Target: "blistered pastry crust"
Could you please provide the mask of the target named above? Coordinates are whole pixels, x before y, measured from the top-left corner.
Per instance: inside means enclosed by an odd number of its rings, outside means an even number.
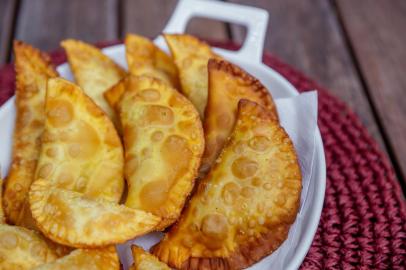
[[[44,121],[45,117],[43,109],[45,100],[46,86],[46,82],[48,78],[56,77],[57,74],[52,65],[49,56],[30,46],[20,41],[15,41],[14,44],[16,83],[16,126],[14,130],[13,149],[12,162],[9,173],[5,181],[3,199],[5,213],[9,222],[13,224],[24,226],[28,226],[27,221],[29,217],[23,209],[30,185],[34,178],[35,169],[39,155],[40,147],[40,137],[44,128]]]
[[[75,80],[78,84],[93,101],[116,123],[116,119],[113,110],[108,105],[103,96],[103,93],[126,75],[126,71],[117,64],[96,47],[81,41],[72,39],[68,39],[61,42],[61,46],[65,49],[70,67],[74,76]]]
[[[130,268],[130,270],[172,270],[167,265],[157,259],[156,257],[149,253],[145,251],[141,248],[134,245],[131,248],[134,261],[134,263]]]
[[[209,45],[193,36],[184,34],[164,34],[164,37],[169,47],[179,72],[182,93],[194,104],[202,119],[204,115],[204,112],[207,101],[208,75],[207,65],[210,58],[220,58],[211,49]]]
[[[35,177],[49,180],[54,186],[79,192],[92,199],[101,198],[114,202],[119,202],[123,193],[124,183],[123,168],[124,164],[123,149],[120,139],[111,121],[99,107],[76,85],[61,78],[56,78],[48,81],[47,97],[45,107],[46,118],[45,123],[45,129],[41,139],[42,145]]]
[[[29,200],[33,217],[41,231],[49,238],[58,243],[69,246],[79,248],[92,248],[121,243],[133,238],[147,233],[153,230],[160,223],[160,218],[146,212],[129,208],[119,204],[102,199],[91,199],[81,193],[64,189],[54,187],[48,180],[41,179],[37,179],[31,186],[29,194]]]
[[[133,34],[127,34],[125,39],[126,53],[126,57],[130,73],[137,76],[147,75],[159,79],[177,89],[179,88],[178,70],[172,58],[170,57],[158,47],[150,40],[141,36]]]
[[[180,214],[184,204],[193,187],[204,148],[204,138],[202,126],[198,113],[192,104],[177,91],[161,81],[151,77],[137,77],[129,76],[121,82],[125,91],[117,107],[123,129],[123,135],[125,151],[125,177],[128,183],[128,193],[125,206],[150,212],[162,218],[162,223],[156,228],[161,230],[176,221]]]
[[[271,95],[267,89],[261,83],[261,82],[240,68],[233,64],[224,60],[210,59],[208,64],[209,76],[208,101],[205,111],[204,125],[206,145],[201,168],[201,174],[204,175],[210,168],[222,150],[234,126],[236,120],[238,103],[240,99],[247,99],[253,101],[266,108],[274,120],[278,119],[276,108]]]
[[[27,269],[32,269],[37,266],[46,263],[51,262],[57,259],[57,255],[52,248],[39,233],[22,227],[12,226],[0,224],[0,269],[4,270]]]
[[[75,270],[79,269],[94,270],[120,270],[120,264],[118,256],[114,246],[107,247],[98,249],[78,249],[73,251],[68,255],[55,261],[50,263],[44,264],[33,269],[34,270]]]
[[[296,154],[292,143],[285,131],[267,110],[255,103],[247,100],[240,100],[236,125],[227,144],[209,174],[203,179],[179,221],[164,237],[162,241],[153,248],[153,252],[160,260],[177,269],[240,269],[248,267],[262,258],[270,254],[286,239],[289,228],[294,221],[298,210],[301,190],[301,175]]]

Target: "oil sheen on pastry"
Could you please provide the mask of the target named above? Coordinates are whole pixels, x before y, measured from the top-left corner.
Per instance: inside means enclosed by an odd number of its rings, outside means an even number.
[[[220,58],[214,53],[213,53],[209,45],[190,35],[182,34],[164,34],[164,37],[169,47],[179,72],[181,86],[181,90],[186,97],[194,104],[203,119],[205,107],[207,102],[208,76],[207,65],[210,58]]]
[[[149,253],[145,251],[141,248],[137,246],[133,245],[131,248],[133,256],[134,262],[132,266],[131,265],[130,270],[172,270],[166,264],[158,260],[156,257]]]
[[[150,212],[162,218],[162,222],[158,229],[163,229],[177,220],[185,202],[193,187],[204,148],[204,139],[202,125],[198,113],[192,104],[176,90],[159,80],[149,77],[137,77],[129,76],[121,82],[126,89],[117,107],[123,129],[123,134],[125,153],[125,177],[128,183],[128,193],[125,206]]]
[[[39,265],[57,260],[57,255],[52,248],[39,233],[22,227],[6,225],[7,224],[0,224],[0,269],[5,270],[13,270],[17,269],[30,270]]]
[[[177,224],[166,234],[161,242],[153,248],[153,254],[170,266],[179,269],[244,269],[276,250],[286,238],[290,227],[294,221],[298,210],[301,190],[301,174],[296,154],[292,143],[285,131],[267,110],[256,103],[245,100],[240,100],[236,125],[229,140],[209,174],[201,181],[198,188]]]
[[[32,215],[41,231],[46,236],[57,243],[68,246],[79,248],[95,248],[115,244],[122,243],[128,240],[147,233],[153,230],[160,223],[160,218],[146,212],[134,209],[109,201],[102,199],[93,199],[81,193],[56,187],[51,184],[49,180],[37,179],[31,186],[29,197]]]
[[[125,76],[126,72],[99,49],[91,45],[81,41],[70,39],[62,41],[61,46],[66,50],[68,61],[75,79],[78,84],[109,117],[114,121],[116,120],[113,110],[108,105],[103,96],[103,92],[107,90]]]
[[[277,112],[271,95],[265,87],[259,81],[243,70],[235,65],[224,60],[210,59],[208,66],[209,77],[208,100],[205,112],[204,125],[206,145],[201,168],[203,174],[209,170],[221,151],[234,126],[236,120],[238,103],[240,99],[247,99],[255,102],[266,108],[270,113],[273,119],[278,120]]]
[[[117,203],[121,198],[124,186],[123,165],[124,167],[123,149],[120,139],[111,121],[95,103],[76,85],[61,78],[56,78],[48,81],[48,87],[45,108],[46,117],[40,156],[37,167],[36,178],[42,178],[50,181],[57,187],[80,192],[92,199],[101,198]]]
[[[147,75],[159,79],[177,89],[179,88],[179,81],[177,68],[172,58],[170,57],[158,47],[149,39],[135,34],[127,34],[125,41],[126,51],[126,57],[130,73],[136,76]]]
[[[81,269],[92,270],[120,270],[120,264],[118,256],[114,246],[107,247],[98,249],[78,249],[73,251],[68,255],[53,262],[41,265],[37,267],[31,270],[77,270]]]
[[[25,221],[29,219],[29,214],[23,209],[30,185],[34,179],[35,170],[40,150],[40,138],[44,128],[44,119],[45,121],[44,107],[47,79],[58,76],[51,63],[49,56],[32,47],[29,45],[19,41],[15,41],[14,45],[16,80],[16,125],[14,133],[12,163],[9,173],[5,181],[3,199],[5,213],[9,223],[30,227]]]

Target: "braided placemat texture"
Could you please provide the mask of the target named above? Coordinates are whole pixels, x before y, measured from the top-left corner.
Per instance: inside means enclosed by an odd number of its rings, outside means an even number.
[[[319,226],[311,247],[300,269],[406,269],[406,204],[390,163],[355,115],[346,105],[330,94],[316,83],[291,67],[269,54],[264,54],[264,63],[277,71],[293,84],[300,92],[317,89],[319,99],[319,116],[318,123],[323,139],[327,165],[327,185],[324,206]],[[6,101],[14,92],[14,73],[12,65],[7,65],[0,69],[0,105]],[[52,53],[53,62],[57,65],[66,61],[66,57],[62,51]],[[237,45],[211,42],[214,45],[229,49],[236,49]],[[98,43],[100,47],[116,44],[117,42]]]

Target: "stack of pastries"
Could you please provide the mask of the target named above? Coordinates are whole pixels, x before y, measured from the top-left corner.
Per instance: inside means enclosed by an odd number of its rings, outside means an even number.
[[[148,252],[137,246],[132,246],[134,262],[130,269],[244,269],[269,255],[283,243],[298,211],[302,185],[300,168],[293,144],[279,123],[277,110],[270,92],[252,75],[213,52],[209,45],[191,35],[163,34],[172,55],[167,54],[145,37],[128,34],[125,40],[127,71],[93,46],[74,39],[62,41],[75,82],[71,82],[59,77],[46,54],[22,42],[14,42],[16,81],[16,104],[17,112],[11,169],[3,182],[0,212],[0,269],[121,269],[115,245],[154,231],[163,231],[165,237]]]

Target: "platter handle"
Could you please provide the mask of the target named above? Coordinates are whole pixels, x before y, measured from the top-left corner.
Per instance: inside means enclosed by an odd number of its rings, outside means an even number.
[[[207,0],[180,0],[171,17],[164,28],[163,33],[184,33],[188,22],[194,17],[200,17],[218,20],[242,25],[247,28],[247,33],[245,41],[239,50],[233,52],[234,57],[244,59],[248,59],[257,63],[262,63],[262,56],[268,21],[269,14],[266,10],[254,7],[224,2]],[[162,37],[155,40],[162,45],[163,41]]]

